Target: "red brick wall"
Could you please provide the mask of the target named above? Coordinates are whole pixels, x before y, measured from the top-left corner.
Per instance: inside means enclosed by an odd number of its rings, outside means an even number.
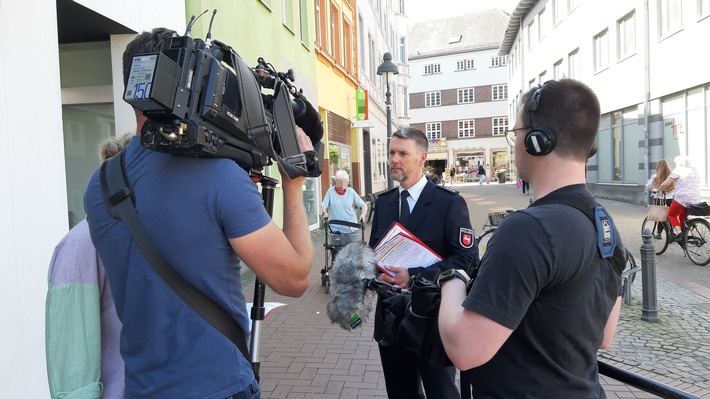
[[[486,86],[482,86],[474,87],[474,94],[475,102],[488,102],[492,101],[492,88],[491,84]],[[441,106],[456,105],[458,100],[458,88],[441,90]],[[425,108],[425,92],[409,93],[410,109]]]

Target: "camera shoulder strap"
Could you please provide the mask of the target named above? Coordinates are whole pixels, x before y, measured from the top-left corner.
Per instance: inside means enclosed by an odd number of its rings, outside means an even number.
[[[600,257],[608,260],[620,276],[626,266],[626,250],[623,246],[616,242],[614,234],[616,229],[612,220],[604,208],[595,201],[592,203],[586,199],[570,193],[551,193],[539,199],[532,204],[531,207],[553,204],[557,204],[566,205],[574,208],[585,214],[590,221],[595,224],[597,232],[597,238]],[[577,291],[593,273],[594,269],[590,268],[582,274],[582,276],[572,281],[569,285],[554,292],[559,295],[561,292],[568,293]]]
[[[161,255],[148,236],[137,214],[135,207],[135,198],[125,170],[125,151],[102,163],[100,174],[103,196],[110,213],[115,218],[121,220],[145,257],[157,273],[182,300],[199,315],[237,346],[245,358],[250,361],[244,332],[233,317],[223,308],[189,282]]]

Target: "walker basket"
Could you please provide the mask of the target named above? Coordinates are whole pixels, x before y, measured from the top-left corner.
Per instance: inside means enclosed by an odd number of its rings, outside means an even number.
[[[502,220],[506,215],[506,213],[504,212],[492,212],[488,214],[488,225],[493,226],[498,226]]]

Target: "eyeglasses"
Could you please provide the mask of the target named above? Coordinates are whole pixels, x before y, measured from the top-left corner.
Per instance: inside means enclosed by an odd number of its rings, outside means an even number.
[[[516,131],[519,130],[527,130],[532,128],[530,127],[525,126],[527,127],[523,127],[515,128],[505,131],[506,137],[507,142],[510,147],[514,147],[515,145]]]

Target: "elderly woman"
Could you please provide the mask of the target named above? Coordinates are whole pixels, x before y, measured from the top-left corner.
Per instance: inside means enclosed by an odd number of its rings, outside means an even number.
[[[700,184],[698,172],[691,164],[689,157],[682,155],[678,155],[674,160],[675,168],[664,182],[658,187],[657,191],[665,191],[673,187],[675,188],[675,195],[668,212],[668,218],[673,228],[673,232],[675,235],[675,241],[679,241],[682,237],[680,236],[687,214],[686,208],[689,204],[700,203]]]
[[[357,223],[357,218],[355,212],[355,208],[362,208],[360,220],[362,221],[367,212],[367,205],[353,189],[348,188],[349,176],[345,170],[338,170],[335,175],[335,186],[330,188],[326,193],[322,203],[323,218],[329,218],[332,220],[338,220]],[[349,226],[333,225],[331,230],[346,233],[353,233],[358,230]]]

